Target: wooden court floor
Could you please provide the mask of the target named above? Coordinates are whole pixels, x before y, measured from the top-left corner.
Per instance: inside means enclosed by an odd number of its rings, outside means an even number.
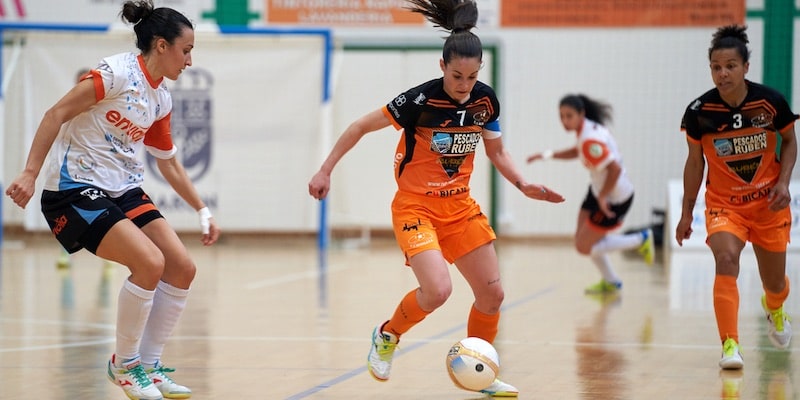
[[[391,380],[383,384],[373,380],[364,368],[373,325],[389,317],[400,298],[417,284],[391,240],[374,238],[366,248],[333,244],[323,268],[313,238],[225,237],[220,244],[204,249],[194,235],[184,237],[199,267],[186,312],[164,353],[165,364],[176,369],[173,379],[194,389],[193,399],[476,399],[483,396],[455,388],[448,377],[443,363],[449,346],[463,337],[472,294],[453,267],[454,293],[447,303],[403,337],[394,362]],[[632,253],[615,254],[612,258],[625,282],[621,296],[605,300],[585,296],[582,289],[599,278],[588,259],[576,255],[568,241],[501,239],[497,244],[506,295],[497,346],[501,359],[501,378],[519,387],[521,399],[760,399],[779,400],[800,398],[800,363],[797,338],[788,352],[773,349],[766,338],[766,323],[760,308],[760,284],[752,256],[745,255],[739,284],[741,293],[740,334],[746,367],[740,373],[721,373],[717,365],[720,353],[712,307],[713,265],[706,251],[662,257],[650,268]],[[51,237],[5,237],[0,268],[0,399],[125,399],[124,393],[105,378],[105,364],[113,349],[116,296],[128,270],[118,264],[104,267],[102,261],[83,251],[73,256],[70,268],[56,268],[59,249]],[[800,257],[789,254],[789,273],[795,288],[786,306],[800,328]]]

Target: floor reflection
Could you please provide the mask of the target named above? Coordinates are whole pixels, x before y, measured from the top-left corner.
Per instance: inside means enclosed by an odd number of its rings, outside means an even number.
[[[622,299],[619,293],[604,295],[592,295],[586,297],[599,304],[598,309],[588,323],[578,326],[576,333],[577,373],[582,389],[582,398],[589,400],[602,399],[614,400],[627,398],[626,389],[628,385],[626,375],[626,362],[623,352],[614,346],[607,346],[607,342],[613,342],[608,338],[607,326],[609,314],[615,309],[619,307]]]

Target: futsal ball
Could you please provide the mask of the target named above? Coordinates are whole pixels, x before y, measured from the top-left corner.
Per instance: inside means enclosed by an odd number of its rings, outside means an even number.
[[[456,386],[463,389],[473,391],[480,391],[491,385],[496,378],[499,371],[499,356],[492,344],[482,339],[475,337],[467,337],[454,344],[450,349],[447,355],[446,362],[447,371],[451,379]]]

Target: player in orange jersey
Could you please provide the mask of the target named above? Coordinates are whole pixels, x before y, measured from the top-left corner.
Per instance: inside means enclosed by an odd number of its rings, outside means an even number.
[[[791,220],[789,183],[797,155],[797,146],[794,125],[799,116],[793,113],[784,97],[774,89],[744,79],[750,65],[746,27],[731,25],[720,28],[714,33],[709,50],[711,76],[715,87],[691,102],[686,109],[681,126],[687,137],[688,154],[684,169],[682,213],[676,228],[676,240],[680,244],[692,234],[693,211],[701,184],[705,183],[705,218],[708,235],[706,241],[715,258],[716,275],[713,288],[715,314],[723,350],[719,364],[722,369],[740,369],[745,364],[739,347],[738,322],[739,294],[737,284],[740,267],[740,255],[747,241],[752,243],[764,291],[762,303],[768,322],[768,337],[777,348],[788,348],[792,333],[790,321],[783,307],[791,287],[786,272],[786,250],[790,235]]]
[[[557,151],[548,150],[528,156],[528,163],[552,158],[567,160],[578,158],[590,174],[590,185],[578,215],[575,236],[575,247],[580,254],[589,256],[601,274],[601,280],[585,289],[586,294],[603,296],[617,294],[622,287],[622,281],[614,270],[608,257],[609,252],[636,248],[649,266],[654,262],[655,252],[652,229],[624,234],[614,234],[610,232],[620,227],[633,202],[634,186],[628,176],[615,140],[606,126],[611,119],[611,105],[581,94],[565,95],[559,102],[559,113],[564,129],[569,132],[575,132],[577,141],[575,146]]]
[[[395,155],[395,177],[398,188],[392,204],[393,225],[396,239],[420,285],[402,299],[391,319],[374,327],[367,368],[375,379],[382,381],[389,379],[393,353],[400,337],[446,301],[453,290],[448,265],[453,262],[472,288],[475,299],[468,316],[467,335],[479,337],[491,343],[496,337],[504,293],[493,243],[496,238],[487,218],[470,194],[469,181],[478,144],[482,142],[489,159],[502,175],[528,197],[551,202],[562,202],[564,197],[544,186],[526,182],[503,145],[499,121],[499,103],[492,88],[477,80],[482,64],[482,47],[480,39],[471,30],[477,22],[478,10],[474,0],[413,0],[411,9],[426,16],[434,24],[450,32],[445,42],[440,63],[443,77],[426,82],[397,96],[387,105],[367,114],[354,122],[343,132],[319,170],[311,179],[308,185],[310,195],[320,200],[329,193],[331,172],[338,161],[366,134],[391,125],[402,131]],[[498,380],[482,392],[498,396],[517,396],[517,388]]]

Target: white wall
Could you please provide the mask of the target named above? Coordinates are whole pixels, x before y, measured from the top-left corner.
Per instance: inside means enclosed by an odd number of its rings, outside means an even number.
[[[681,178],[686,145],[679,127],[684,108],[691,100],[712,87],[706,56],[713,28],[675,29],[541,29],[509,30],[483,29],[476,31],[486,43],[495,43],[500,46],[499,81],[495,85],[502,103],[501,118],[507,147],[529,180],[547,185],[567,196],[567,202],[555,205],[529,200],[504,181],[501,186],[501,234],[518,236],[541,235],[571,235],[579,205],[587,189],[588,174],[577,162],[551,161],[524,166],[524,158],[532,152],[571,146],[575,139],[563,131],[557,116],[557,102],[565,93],[580,92],[607,100],[614,106],[614,132],[637,190],[634,205],[625,226],[633,227],[651,223],[651,208],[666,208],[668,180]],[[338,59],[333,101],[334,135],[330,142],[355,118],[385,104],[397,94],[424,80],[439,76],[437,52],[402,54],[344,52]],[[374,229],[389,229],[389,203],[395,187],[391,169],[393,153],[399,134],[390,129],[369,135],[344,159],[335,172],[331,202],[332,223],[344,226],[365,224]],[[421,43],[441,45],[443,33],[433,28],[399,30],[337,30],[336,35],[340,43]],[[291,175],[301,189],[310,177],[308,164],[317,165],[325,143],[312,140],[306,157],[296,161],[306,164],[302,169],[283,164],[281,173]],[[308,221],[316,221],[315,201],[306,196],[302,214],[278,214],[268,224],[277,224],[287,231],[294,225],[300,230],[308,230]],[[762,77],[762,27],[759,21],[748,21],[753,56],[748,78],[758,82]],[[24,152],[8,145],[10,131],[3,145],[4,184],[13,179],[23,162]],[[488,213],[488,164],[484,171],[476,170],[476,195]],[[8,225],[21,224],[21,217],[4,198],[3,205]],[[795,76],[793,110],[800,111],[800,86]],[[195,49],[197,62],[205,50],[201,44]],[[237,140],[235,135],[225,135],[226,144]],[[795,43],[795,64],[800,53],[800,44]],[[246,101],[249,95],[243,92],[239,101]],[[226,128],[228,132],[237,132],[236,126]],[[216,104],[233,100],[218,98]],[[216,159],[214,163],[237,162]]]

